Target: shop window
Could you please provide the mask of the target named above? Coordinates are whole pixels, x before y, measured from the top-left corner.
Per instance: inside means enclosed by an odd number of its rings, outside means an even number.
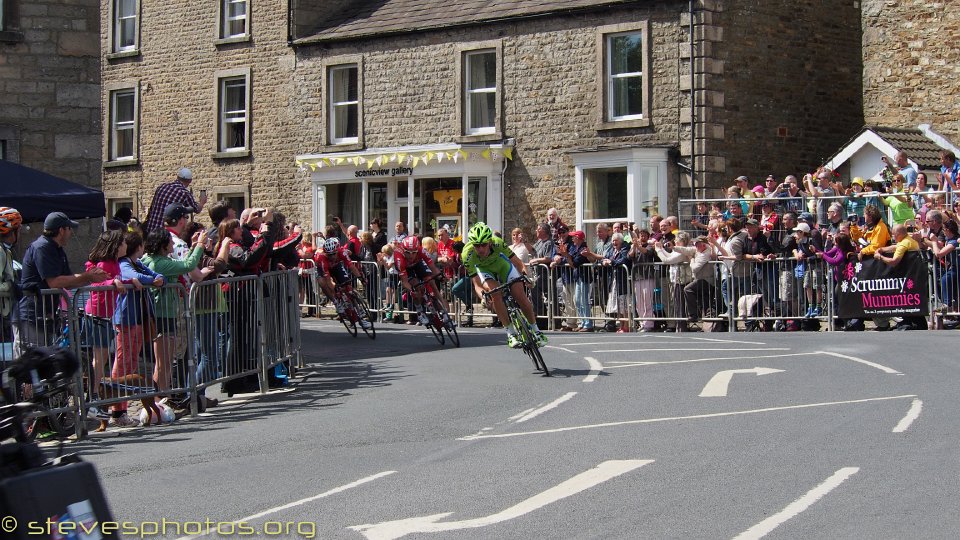
[[[589,169],[584,171],[584,208],[583,215],[584,221],[596,222],[627,219],[627,171],[625,167],[606,169]]]
[[[360,113],[358,67],[355,63],[350,65],[334,66],[329,69],[329,83],[328,87],[329,105],[329,120],[330,140],[332,144],[354,144],[359,142],[359,119]]]

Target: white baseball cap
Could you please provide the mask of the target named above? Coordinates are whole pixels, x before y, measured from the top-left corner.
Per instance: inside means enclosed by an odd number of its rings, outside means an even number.
[[[810,226],[806,223],[800,223],[792,230],[795,231],[800,231],[810,234],[811,230]]]
[[[186,167],[182,167],[178,172],[177,177],[186,180],[193,180],[193,175],[191,169]]]

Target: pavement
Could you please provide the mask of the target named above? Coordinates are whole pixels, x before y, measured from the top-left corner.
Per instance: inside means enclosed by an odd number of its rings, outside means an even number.
[[[114,437],[78,442],[69,446],[97,466],[116,519],[130,522],[140,537],[165,518],[167,538],[238,537],[246,526],[254,538],[797,538],[955,538],[960,526],[956,488],[960,467],[956,454],[960,424],[956,415],[957,333],[951,332],[636,334],[552,334],[543,355],[554,376],[540,377],[521,351],[507,349],[502,329],[461,328],[462,347],[440,346],[424,327],[379,325],[376,340],[350,336],[332,321],[303,320],[306,367],[286,390],[229,398],[204,415],[165,426],[132,429]]]

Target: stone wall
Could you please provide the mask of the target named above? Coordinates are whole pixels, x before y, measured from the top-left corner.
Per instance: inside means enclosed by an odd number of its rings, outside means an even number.
[[[314,153],[323,137],[322,117],[323,95],[309,82],[323,79],[323,61],[336,62],[337,56],[362,55],[364,79],[364,142],[366,147],[389,147],[459,140],[462,134],[457,115],[459,73],[455,72],[458,51],[471,43],[498,41],[502,46],[503,108],[503,137],[516,139],[516,152],[505,173],[504,231],[518,225],[532,231],[536,220],[543,220],[547,209],[556,205],[565,219],[572,221],[575,215],[574,170],[567,154],[576,149],[650,144],[680,146],[678,72],[679,44],[683,37],[679,24],[686,2],[672,2],[649,8],[610,8],[601,13],[585,13],[402,36],[299,48],[295,104],[301,108],[297,114],[305,119],[300,151]],[[649,19],[652,84],[652,125],[646,128],[599,130],[600,74],[597,58],[597,28],[606,25]]]
[[[100,116],[99,9],[97,0],[72,0],[68,2],[49,0],[25,0],[17,3],[14,16],[0,35],[0,138],[7,141],[8,159],[93,188],[100,188]],[[85,224],[68,254],[75,266],[84,260],[92,242],[93,231],[98,230],[100,222]],[[24,234],[21,248],[39,234],[40,226]]]
[[[111,196],[133,195],[137,202],[139,215],[145,219],[155,186],[173,180],[179,167],[189,166],[194,172],[193,192],[197,195],[202,188],[212,193],[227,186],[247,191],[253,204],[278,208],[298,222],[309,216],[309,184],[304,175],[298,175],[294,162],[296,141],[300,134],[302,121],[293,102],[296,93],[292,80],[296,58],[287,43],[286,2],[251,2],[250,26],[252,38],[248,41],[217,45],[217,2],[174,1],[161,3],[142,2],[140,55],[128,58],[104,61],[104,86],[125,81],[140,82],[140,118],[139,161],[134,165],[104,169],[104,190]],[[217,72],[232,69],[250,69],[252,87],[250,156],[236,158],[216,158],[217,92]],[[108,1],[101,10],[102,24],[108,24]],[[102,32],[101,47],[108,52],[108,32]],[[105,90],[101,96],[105,115],[109,93]],[[305,82],[314,91],[319,92],[319,82]],[[209,220],[203,212],[201,221]]]
[[[707,11],[703,14],[707,41],[698,71],[707,90],[697,98],[706,128],[698,130],[698,138],[705,137],[706,158],[700,164],[709,187],[726,188],[738,175],[746,175],[756,184],[769,173],[779,177],[813,171],[863,126],[860,73],[859,10],[848,0],[823,0],[815,2],[796,2],[757,0],[727,0],[722,2],[704,2]]]
[[[915,0],[864,0],[862,4],[864,68],[863,75],[865,121],[869,124],[895,127],[914,128],[921,124],[930,124],[934,130],[951,139],[956,144],[960,137],[960,67],[960,11],[955,3],[942,1],[926,2]]]

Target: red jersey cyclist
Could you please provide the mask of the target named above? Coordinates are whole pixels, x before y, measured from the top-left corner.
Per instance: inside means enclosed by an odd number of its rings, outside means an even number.
[[[314,258],[317,268],[317,279],[321,289],[332,300],[339,315],[343,315],[345,311],[345,306],[335,290],[336,286],[344,286],[352,283],[351,275],[362,279],[362,274],[351,262],[348,256],[337,238],[329,238],[324,241],[322,252],[318,252]],[[371,323],[365,319],[360,319],[360,326],[368,329]]]
[[[479,296],[508,282],[514,281],[510,288],[511,294],[526,318],[531,334],[535,337],[538,347],[544,346],[548,341],[536,325],[536,319],[531,302],[526,293],[524,286],[526,282],[516,281],[525,271],[525,265],[501,239],[495,236],[489,226],[481,221],[472,226],[467,237],[468,241],[461,254],[463,265]],[[510,323],[508,314],[501,292],[489,296],[494,309],[508,336],[508,347],[513,348],[520,347],[520,341],[516,331]]]
[[[425,325],[430,323],[429,318],[420,310],[421,296],[418,292],[414,291],[410,281],[411,277],[417,279],[421,283],[426,281],[427,285],[441,304],[445,312],[443,318],[443,323],[450,323],[448,302],[441,295],[435,279],[428,280],[431,275],[442,276],[441,272],[430,257],[425,253],[418,238],[411,235],[396,244],[396,248],[402,255],[396,258],[395,263],[400,282],[405,290],[410,291],[418,308],[418,317],[421,323]]]

